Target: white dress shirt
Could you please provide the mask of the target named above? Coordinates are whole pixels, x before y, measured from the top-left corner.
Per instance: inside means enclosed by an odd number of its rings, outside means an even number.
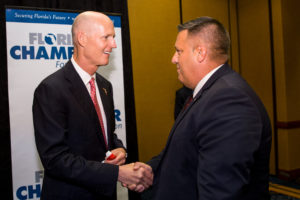
[[[193,92],[193,98],[195,98],[195,97],[200,90],[201,90],[204,85],[208,80],[219,68],[223,66],[223,64],[219,66],[212,70],[201,79],[196,86]]]
[[[107,122],[105,113],[104,109],[100,95],[98,87],[96,80],[96,74],[93,74],[92,76],[82,69],[75,61],[73,57],[72,56],[71,61],[75,69],[81,78],[87,89],[89,93],[90,94],[91,94],[91,90],[89,82],[92,79],[90,78],[94,78],[95,79],[96,95],[98,103],[100,107],[100,110],[102,117],[105,133],[106,134],[107,144],[108,144],[107,126]]]

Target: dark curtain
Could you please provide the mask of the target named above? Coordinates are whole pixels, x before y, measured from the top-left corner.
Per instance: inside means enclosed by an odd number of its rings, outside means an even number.
[[[133,83],[132,74],[131,55],[128,18],[127,0],[1,0],[1,10],[0,15],[1,19],[0,24],[0,44],[1,48],[0,55],[0,116],[0,179],[2,183],[1,192],[1,199],[7,199],[5,200],[13,199],[12,183],[11,164],[10,134],[9,115],[8,89],[7,72],[6,38],[5,21],[5,6],[13,6],[32,7],[46,9],[44,8],[70,10],[78,11],[93,10],[108,13],[117,13],[121,14],[122,32],[123,59],[124,67],[124,78],[125,100],[126,124],[128,156],[127,162],[138,161],[137,137],[136,132],[135,109],[134,102]],[[129,192],[129,196],[130,200],[140,199],[139,195],[133,192]]]

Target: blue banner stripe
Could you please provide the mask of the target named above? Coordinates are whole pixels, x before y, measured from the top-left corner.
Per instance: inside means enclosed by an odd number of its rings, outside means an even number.
[[[72,25],[75,18],[79,13],[65,12],[45,11],[35,10],[15,9],[6,9],[6,22],[14,22],[33,23],[54,24],[65,24]],[[109,15],[110,19],[114,22],[114,26],[117,27],[121,27],[121,18],[122,17],[118,16]]]

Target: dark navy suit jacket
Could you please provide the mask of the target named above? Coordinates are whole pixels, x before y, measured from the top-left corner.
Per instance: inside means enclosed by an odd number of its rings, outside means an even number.
[[[154,183],[153,187],[155,200],[165,200],[169,199],[176,200],[260,200],[269,199],[268,185],[269,167],[269,160],[271,145],[271,128],[269,118],[263,105],[255,93],[243,79],[226,64],[225,64],[213,74],[198,93],[190,106],[179,114],[171,131],[165,148],[160,154],[147,163],[152,166],[154,173]]]
[[[36,143],[38,152],[45,171],[42,190],[41,199],[47,200],[49,199],[54,200],[83,199],[87,200],[102,199],[114,199],[117,179],[118,177],[118,166],[101,163],[105,157],[106,149],[98,117],[89,93],[79,75],[70,61],[64,67],[46,78],[39,85],[35,91],[33,105],[33,117]],[[98,74],[96,74],[96,79],[106,115],[107,121],[107,128],[109,144],[109,150],[124,146],[114,133],[115,126],[113,96],[111,83]]]

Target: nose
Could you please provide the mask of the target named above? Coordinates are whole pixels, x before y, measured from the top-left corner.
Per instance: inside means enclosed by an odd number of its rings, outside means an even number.
[[[173,64],[177,64],[178,60],[178,57],[177,52],[175,52],[171,60],[171,61]]]
[[[114,38],[113,38],[111,42],[111,47],[113,48],[117,48],[116,42]]]

